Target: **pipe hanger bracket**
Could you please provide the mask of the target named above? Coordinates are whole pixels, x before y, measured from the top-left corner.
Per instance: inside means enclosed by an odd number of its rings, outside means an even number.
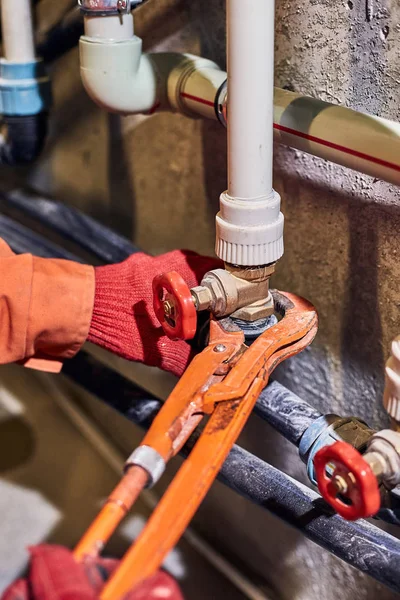
[[[136,5],[140,4],[145,0],[78,0],[78,4],[82,12],[88,16],[112,16],[130,13]]]

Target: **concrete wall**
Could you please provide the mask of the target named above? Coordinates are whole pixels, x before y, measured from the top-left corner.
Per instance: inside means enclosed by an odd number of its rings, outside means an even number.
[[[306,296],[319,308],[321,330],[311,350],[282,366],[278,378],[321,410],[357,414],[376,426],[386,422],[381,407],[383,368],[390,341],[399,332],[398,311],[400,294],[398,265],[400,216],[400,193],[392,186],[287,148],[275,147],[275,186],[282,196],[286,225],[286,252],[276,273],[274,285]],[[54,66],[56,108],[52,119],[52,134],[46,153],[37,167],[28,171],[28,181],[38,190],[75,205],[120,230],[147,251],[157,253],[184,246],[201,252],[213,252],[214,220],[219,195],[226,187],[225,132],[217,125],[168,114],[120,119],[100,112],[85,95],[78,77],[78,51],[72,51]],[[400,49],[400,4],[394,0],[277,0],[276,85],[392,119],[399,119]],[[395,596],[344,565],[263,512],[216,484],[196,519],[197,526],[211,540],[251,568],[255,577],[269,582],[281,598],[296,600],[371,598],[389,599]],[[146,50],[170,49],[200,53],[224,65],[224,0],[205,3],[201,0],[151,0],[138,11],[137,33],[144,36]],[[304,478],[304,469],[292,449],[256,419],[250,421],[240,443],[296,477]]]

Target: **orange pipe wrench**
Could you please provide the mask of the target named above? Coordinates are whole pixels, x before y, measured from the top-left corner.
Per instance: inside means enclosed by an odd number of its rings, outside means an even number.
[[[100,596],[102,600],[121,600],[128,591],[158,570],[166,555],[178,541],[203,500],[251,413],[259,395],[268,382],[270,374],[280,362],[300,352],[311,343],[317,332],[317,312],[309,302],[291,294],[273,291],[275,310],[283,317],[278,323],[266,331],[249,347],[245,345],[243,332],[237,328],[229,318],[219,321],[211,319],[209,344],[192,362],[163,406],[141,444],[128,461],[127,473],[75,551],[75,556],[79,559],[98,553],[145,486],[159,478],[167,462],[176,455],[203,419],[210,416],[193,449],[154,511],[142,533],[126,554],[120,566],[105,586]]]

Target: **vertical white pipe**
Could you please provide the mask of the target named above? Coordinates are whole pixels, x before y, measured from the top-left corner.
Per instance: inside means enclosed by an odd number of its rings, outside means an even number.
[[[32,62],[35,58],[34,31],[31,2],[31,0],[1,0],[1,10],[3,46],[4,58],[9,61],[19,63]]]
[[[227,0],[227,45],[228,79],[228,195],[233,198],[252,199],[269,197],[273,194],[272,185],[273,119],[274,39],[275,0]]]

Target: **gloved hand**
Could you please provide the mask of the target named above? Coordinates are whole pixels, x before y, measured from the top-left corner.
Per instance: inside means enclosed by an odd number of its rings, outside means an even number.
[[[65,548],[57,546],[42,545],[31,549],[31,561],[28,579],[21,579],[10,586],[4,593],[1,600],[97,600],[104,583],[118,565],[118,561],[107,559],[92,559],[87,561],[82,565],[76,563],[71,553]],[[161,598],[169,600],[183,600],[183,596],[174,580],[164,572],[160,572],[151,578],[145,581],[127,595],[124,600],[155,600]]]
[[[192,357],[192,350],[185,341],[172,341],[165,336],[154,313],[153,306],[152,281],[157,274],[175,270],[183,277],[190,288],[199,284],[207,271],[221,267],[221,262],[213,258],[204,257],[189,251],[174,251],[158,257],[152,257],[141,253],[135,254],[120,264],[97,267],[95,271],[95,280],[96,284],[94,308],[88,340],[93,343],[129,360],[142,362],[150,366],[155,366],[179,376],[183,373]]]

